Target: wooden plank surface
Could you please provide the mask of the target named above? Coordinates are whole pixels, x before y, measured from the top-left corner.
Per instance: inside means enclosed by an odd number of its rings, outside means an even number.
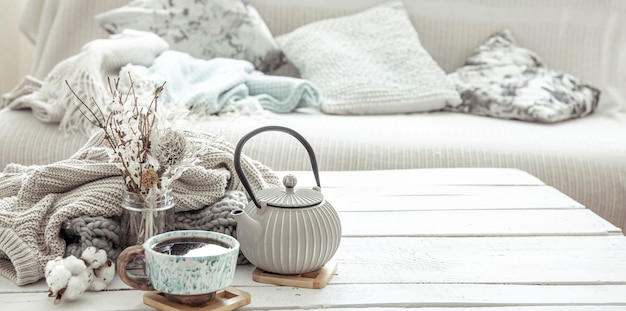
[[[375,211],[408,210],[477,209],[506,209],[585,208],[583,205],[525,172],[513,169],[485,169],[465,168],[461,169],[440,170],[435,169],[340,172],[321,172],[320,177],[323,195],[339,211]],[[315,183],[312,172],[292,172],[298,179],[298,187],[313,187]],[[287,173],[281,172],[278,176],[283,176]]]
[[[359,283],[376,284],[399,283],[442,283],[519,284],[626,284],[626,240],[621,236],[593,237],[496,237],[490,238],[474,237],[452,238],[343,238],[337,255],[339,263],[338,273],[332,281],[348,284]]]
[[[528,186],[530,187],[508,186],[425,186],[421,187],[387,190],[363,187],[363,188],[328,188],[321,190],[325,197],[338,211],[378,211],[401,210],[448,210],[471,209],[542,209],[551,208],[556,209],[585,208],[583,205],[568,197],[551,187]],[[517,199],[512,202],[512,197]]]
[[[626,239],[620,230],[570,198],[525,172],[513,169],[427,169],[423,170],[343,172],[320,172],[322,192],[338,211],[342,222],[343,239],[335,257],[338,263],[337,273],[324,289],[308,289],[259,283],[252,281],[253,265],[238,266],[233,285],[252,294],[252,303],[240,310],[297,310],[304,309],[355,310],[365,308],[380,310],[395,310],[418,307],[426,311],[460,310],[475,311],[525,311],[566,310],[579,311],[596,310],[603,311],[626,310]],[[116,277],[106,292],[88,292],[76,302],[64,302],[56,307],[47,295],[47,286],[43,280],[35,284],[20,287],[0,278],[0,310],[154,310],[142,303],[142,292],[131,290]],[[312,172],[293,172],[299,179],[298,186],[314,185]]]
[[[621,234],[621,230],[602,218],[598,217],[591,211],[587,209],[547,209],[543,210],[454,210],[432,211],[391,211],[359,212],[339,212],[342,225],[342,232],[343,236],[355,237],[360,236],[451,236],[531,236],[566,235],[570,236],[585,235]]]
[[[386,307],[399,308],[439,308],[456,311],[463,307],[503,307],[520,306],[533,307],[618,306],[626,309],[626,285],[580,286],[562,286],[461,284],[390,284],[383,288],[378,284],[330,284],[322,290],[279,286],[237,287],[252,294],[252,303],[239,310],[271,310],[304,308],[316,310],[328,308],[371,308],[375,310]],[[52,299],[44,295],[2,294],[2,310],[155,310],[142,304],[143,293],[135,291],[109,291],[105,292],[86,292],[80,301],[62,303],[56,306],[52,304]]]
[[[378,185],[386,187],[392,187],[403,184],[413,186],[436,185],[516,185],[524,186],[535,185],[546,185],[543,181],[521,170],[505,168],[456,168],[452,169],[418,169],[396,170],[347,171],[326,171],[320,172],[321,187],[355,187],[371,185]],[[314,180],[312,172],[304,171],[296,171],[292,172],[278,172],[279,176],[283,176],[288,173],[295,175],[298,179],[300,185],[305,185],[301,182],[310,183]]]

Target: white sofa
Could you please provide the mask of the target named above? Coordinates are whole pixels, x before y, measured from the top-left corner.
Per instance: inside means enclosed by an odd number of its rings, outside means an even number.
[[[525,170],[580,202],[617,226],[626,229],[626,74],[626,2],[619,0],[543,0],[404,0],[405,4],[422,44],[440,66],[449,73],[460,67],[475,48],[491,34],[504,28],[511,29],[520,44],[538,53],[548,66],[565,71],[600,89],[602,93],[598,109],[590,116],[553,124],[526,122],[439,111],[427,113],[380,115],[332,115],[311,111],[259,116],[214,118],[204,121],[183,121],[182,126],[222,134],[234,144],[246,133],[260,126],[272,124],[290,127],[305,136],[315,150],[321,170],[364,170],[445,167],[511,167]],[[66,21],[57,24],[45,18],[37,19],[37,13],[21,25],[37,43],[34,76],[40,79],[59,61],[74,54],[86,41],[107,36],[89,17],[97,13],[122,4],[127,1],[90,1],[88,5],[69,6],[61,1],[45,1],[51,8],[34,13],[57,11],[57,17]],[[11,162],[26,164],[44,164],[67,158],[88,139],[80,135],[66,136],[58,130],[58,124],[46,124],[35,119],[29,110],[5,110],[0,110],[0,168]],[[360,12],[384,0],[299,1],[291,0],[250,0],[276,37],[310,22]],[[277,170],[309,170],[308,159],[301,145],[289,136],[281,133],[265,133],[247,142],[244,152]],[[289,64],[274,74],[298,76],[298,70]],[[73,27],[73,37],[63,37],[64,27]],[[76,23],[70,23],[66,17],[76,17]],[[30,0],[35,4],[44,0]]]

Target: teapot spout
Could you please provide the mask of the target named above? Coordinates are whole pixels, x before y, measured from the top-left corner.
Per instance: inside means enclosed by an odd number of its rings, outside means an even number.
[[[263,229],[259,221],[256,220],[249,216],[245,211],[241,209],[231,211],[231,214],[237,223],[238,228],[241,228],[242,230],[237,229],[237,238],[240,239],[245,240],[249,243],[254,243],[258,242],[261,238]]]

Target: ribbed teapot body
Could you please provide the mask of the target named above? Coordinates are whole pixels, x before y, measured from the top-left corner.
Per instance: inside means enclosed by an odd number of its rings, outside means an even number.
[[[241,138],[235,149],[234,156],[235,170],[251,201],[245,210],[237,210],[230,212],[237,220],[237,238],[242,252],[248,260],[262,270],[278,274],[300,274],[314,271],[323,267],[335,254],[339,246],[341,237],[341,226],[339,217],[335,210],[324,198],[322,194],[316,158],[311,146],[302,135],[291,129],[279,126],[267,126],[256,129]],[[246,141],[258,133],[272,130],[281,131],[293,136],[301,142],[309,155],[316,186],[312,188],[304,188],[296,189],[297,178],[290,174],[283,178],[283,187],[266,188],[255,193],[247,180],[241,165],[241,152]]]
[[[341,238],[341,225],[338,215],[333,207],[327,202],[323,201],[322,203],[312,207],[286,208],[266,206],[263,212],[253,204],[248,205],[245,211],[250,217],[258,221],[263,229],[259,239],[240,238],[241,251],[252,264],[265,271],[280,274],[299,274],[314,271],[324,266],[335,254],[339,246]],[[246,236],[246,228],[238,225],[237,236]]]

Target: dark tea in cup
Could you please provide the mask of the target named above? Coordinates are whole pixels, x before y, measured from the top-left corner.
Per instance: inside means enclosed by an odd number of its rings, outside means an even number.
[[[188,237],[186,238],[175,238],[162,241],[151,246],[153,250],[160,253],[169,255],[186,257],[207,256],[212,256],[227,253],[231,248],[228,244],[218,240],[195,237],[192,238]]]

